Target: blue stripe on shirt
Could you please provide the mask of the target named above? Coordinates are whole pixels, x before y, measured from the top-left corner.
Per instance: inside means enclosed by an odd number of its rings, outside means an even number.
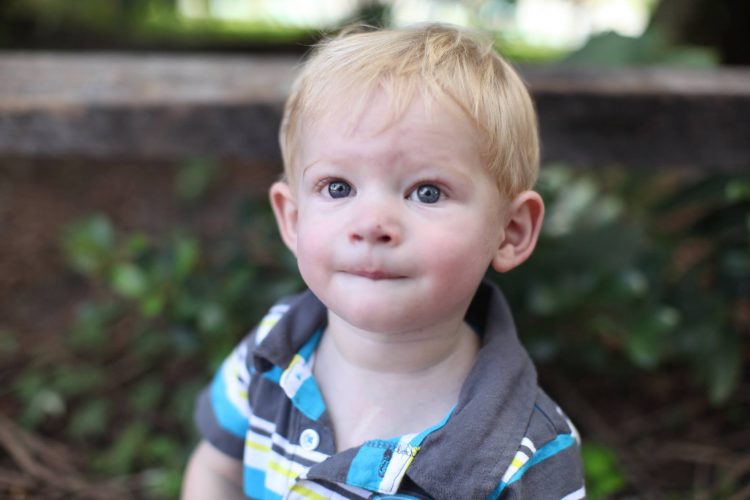
[[[574,444],[575,440],[571,434],[559,434],[555,439],[549,442],[537,451],[510,479],[507,483],[502,481],[498,485],[488,498],[493,499],[498,498],[505,488],[517,481],[533,466],[565,450]]]
[[[326,407],[318,385],[312,376],[303,382],[292,399],[293,404],[307,417],[316,422],[325,411]]]
[[[399,442],[399,438],[387,440],[376,440],[365,442],[360,448],[350,465],[345,483],[374,491],[378,491],[380,487],[380,482],[382,478],[378,473],[383,467],[387,467],[390,457],[386,457],[386,452],[395,449]]]
[[[256,498],[260,499],[266,497],[267,493],[272,493],[265,489],[265,472],[261,470],[244,465],[243,482],[243,488],[245,495],[251,498]]]
[[[248,426],[248,418],[240,412],[229,399],[227,395],[227,388],[224,379],[224,372],[229,364],[225,363],[214,378],[211,387],[211,403],[217,420],[221,427],[232,434],[236,436],[244,439]]]

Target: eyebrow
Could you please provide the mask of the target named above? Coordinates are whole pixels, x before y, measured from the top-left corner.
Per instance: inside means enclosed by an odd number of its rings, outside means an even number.
[[[321,160],[315,160],[313,161],[302,168],[302,170],[300,174],[300,178],[304,178],[305,174],[309,168],[310,168],[320,161]]]
[[[310,168],[323,161],[327,161],[334,165],[340,165],[346,162],[340,158],[332,157],[325,157],[323,158],[319,158],[312,161],[306,165],[302,167],[300,178],[304,177],[305,174]],[[359,158],[364,158],[368,155],[356,155],[354,152],[353,155]],[[350,160],[347,157],[346,160]]]
[[[437,178],[441,176],[439,172],[434,172],[437,170],[448,169],[448,175],[461,179],[463,182],[474,183],[473,176],[463,168],[455,168],[450,160],[449,156],[439,152],[433,160],[428,163],[422,163],[407,152],[401,152],[398,156],[400,160],[406,159],[410,163],[415,164],[419,163],[418,167],[420,171],[428,171],[428,176],[433,175]],[[299,178],[303,179],[308,170],[321,162],[330,162],[330,164],[340,166],[351,159],[347,154],[345,158],[337,157],[328,157],[318,158],[303,166]],[[352,151],[351,156],[357,158],[367,158],[367,155]]]

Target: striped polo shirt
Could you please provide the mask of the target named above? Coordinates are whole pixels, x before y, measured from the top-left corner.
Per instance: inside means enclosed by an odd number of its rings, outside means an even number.
[[[474,366],[463,385],[456,405],[441,422],[419,433],[367,441],[358,447],[337,452],[324,400],[312,372],[316,349],[326,324],[327,311],[324,305],[309,291],[276,304],[250,334],[231,353],[197,401],[196,421],[202,436],[216,448],[244,463],[243,484],[246,497],[259,499],[396,498],[472,499],[487,498],[577,499],[585,497],[578,433],[559,408],[537,385],[535,367],[518,340],[507,303],[496,285],[484,281],[479,287],[465,319],[481,335],[481,347]]]

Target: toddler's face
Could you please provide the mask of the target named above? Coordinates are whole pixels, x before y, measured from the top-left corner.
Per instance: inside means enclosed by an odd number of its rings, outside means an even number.
[[[454,103],[432,101],[428,107],[423,96],[415,99],[400,119],[391,121],[389,102],[383,94],[374,95],[363,114],[353,120],[350,112],[331,112],[304,134],[293,190],[297,208],[295,253],[303,280],[331,312],[353,326],[370,331],[395,332],[426,328],[463,314],[504,237],[502,218],[507,204],[496,187],[496,183],[482,165],[477,130]]]

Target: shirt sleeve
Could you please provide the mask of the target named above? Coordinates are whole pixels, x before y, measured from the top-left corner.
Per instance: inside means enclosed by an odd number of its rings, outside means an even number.
[[[242,341],[225,360],[217,371],[211,382],[200,394],[196,402],[195,419],[197,427],[202,437],[218,449],[232,457],[242,460],[245,437],[248,428],[248,420],[250,416],[250,408],[248,400],[248,390],[251,374],[247,364],[249,337]]]
[[[553,499],[576,500],[586,498],[583,467],[580,448],[580,437],[575,427],[558,406],[540,390],[527,432],[510,466],[505,472],[497,489],[499,498],[507,500],[530,499]]]

